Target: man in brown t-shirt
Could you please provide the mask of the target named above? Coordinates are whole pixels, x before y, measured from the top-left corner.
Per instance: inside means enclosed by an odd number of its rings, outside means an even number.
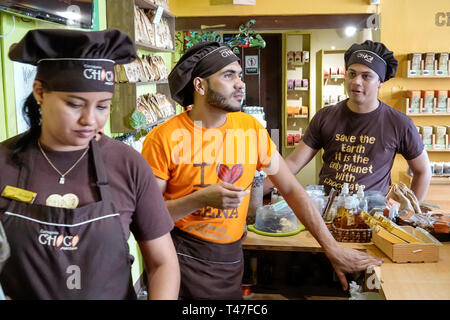
[[[285,159],[291,171],[296,174],[313,158],[320,149],[324,149],[323,159],[324,163],[319,176],[319,183],[324,185],[327,193],[333,188],[340,190],[345,182],[349,183],[350,193],[356,192],[360,184],[367,190],[377,190],[386,194],[391,183],[390,172],[397,152],[405,158],[413,173],[411,188],[419,200],[425,200],[431,176],[428,157],[418,133],[411,118],[378,100],[378,91],[384,82],[395,76],[398,63],[391,52],[382,43],[367,41],[361,44],[354,44],[347,51],[344,57],[347,70],[345,84],[349,98],[335,105],[320,109],[312,119],[299,146]],[[266,191],[270,188],[268,180],[265,184]]]

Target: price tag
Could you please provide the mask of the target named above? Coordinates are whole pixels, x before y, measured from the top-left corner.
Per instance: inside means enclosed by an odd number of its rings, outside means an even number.
[[[161,20],[161,19],[164,9],[162,6],[158,6],[157,10],[153,19],[153,23],[155,24],[159,24]]]

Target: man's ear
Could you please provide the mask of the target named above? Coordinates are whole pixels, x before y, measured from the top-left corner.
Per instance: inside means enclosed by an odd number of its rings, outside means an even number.
[[[44,89],[42,85],[42,82],[38,80],[34,80],[33,85],[33,95],[35,99],[39,105],[42,103],[43,99]]]
[[[199,77],[195,77],[193,81],[194,89],[197,93],[203,96],[206,92],[206,81],[203,79]]]
[[[380,80],[379,81],[378,89],[380,89],[383,85],[384,82]]]

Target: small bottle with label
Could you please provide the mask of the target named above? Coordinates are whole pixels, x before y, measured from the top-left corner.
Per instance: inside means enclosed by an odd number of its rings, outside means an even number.
[[[340,219],[344,216],[345,212],[345,199],[349,197],[350,197],[349,192],[349,187],[348,183],[344,183],[340,194],[338,197],[337,210],[337,218]]]
[[[344,203],[344,211],[343,216],[341,220],[341,228],[348,229],[352,229],[356,228],[357,224],[357,212],[354,199],[349,196],[345,198]]]
[[[366,197],[365,199],[364,190],[364,186],[361,186],[361,184],[358,188],[357,195],[358,205],[358,209],[357,207],[358,214],[362,212],[362,211],[367,212],[368,208],[368,203]]]

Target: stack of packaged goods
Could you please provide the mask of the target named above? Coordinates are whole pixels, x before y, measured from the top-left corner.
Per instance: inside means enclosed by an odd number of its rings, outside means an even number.
[[[168,76],[168,70],[166,66],[162,57],[155,55],[143,55],[141,59],[139,56],[136,60],[131,63],[123,65],[115,65],[116,78],[116,82],[124,83],[129,82],[134,83],[139,82],[160,81],[167,80]]]
[[[135,6],[135,35],[136,41],[145,44],[163,49],[174,50],[174,45],[172,39],[172,34],[170,30],[169,25],[166,19],[162,17],[158,24],[150,22],[153,21],[155,12],[151,10],[142,9]]]

